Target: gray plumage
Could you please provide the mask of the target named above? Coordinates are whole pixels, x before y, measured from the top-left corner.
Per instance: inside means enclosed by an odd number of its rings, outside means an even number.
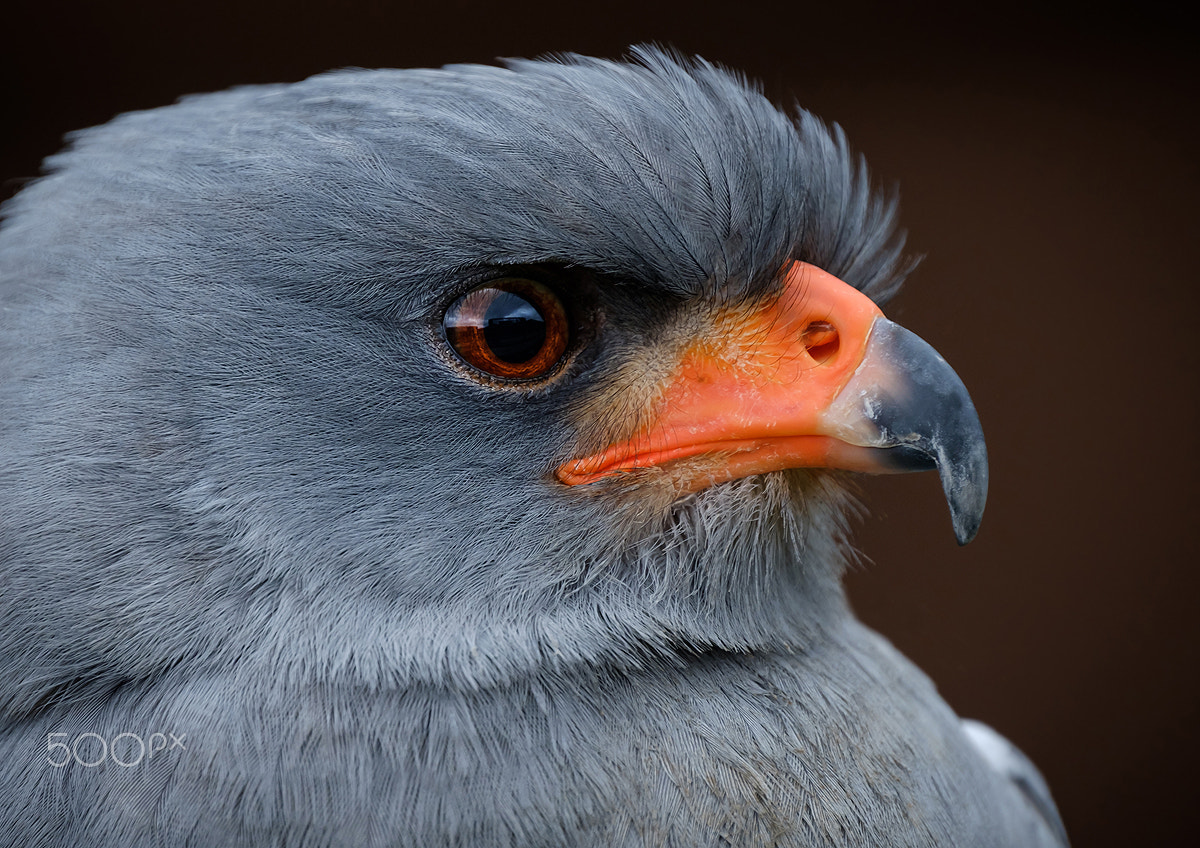
[[[839,581],[847,562],[845,478],[830,471],[791,470],[733,481],[681,499],[654,479],[569,490],[550,472],[588,444],[590,427],[637,413],[627,401],[675,337],[717,304],[771,293],[787,258],[807,260],[883,301],[909,271],[891,202],[876,195],[840,135],[803,111],[792,121],[731,73],[645,50],[630,64],[580,58],[427,71],[352,71],[186,99],[82,132],[6,207],[0,245],[0,791],[0,844],[28,846],[717,846],[1026,846],[1066,844],[1041,778],[1023,783],[991,765],[919,671],[851,616]],[[456,293],[506,267],[535,267],[589,293],[597,318],[563,378],[527,392],[470,379],[447,355],[436,324]],[[48,742],[181,735],[179,746],[129,766],[48,763]]]

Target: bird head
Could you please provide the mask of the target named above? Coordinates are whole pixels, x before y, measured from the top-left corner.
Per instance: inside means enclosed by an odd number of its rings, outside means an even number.
[[[960,541],[975,534],[986,489],[986,459],[978,422],[962,384],[928,345],[882,317],[882,305],[910,270],[892,201],[875,193],[840,133],[805,112],[788,118],[741,78],[708,64],[641,49],[630,64],[580,58],[424,71],[351,71],[197,97],[82,132],[9,207],[2,238],[4,405],[5,616],[25,635],[8,649],[5,705],[19,711],[54,693],[111,687],[175,670],[247,664],[293,678],[347,678],[374,687],[413,679],[481,686],[570,662],[638,664],[679,652],[801,645],[845,607],[839,582],[847,554],[845,471],[940,469]]]

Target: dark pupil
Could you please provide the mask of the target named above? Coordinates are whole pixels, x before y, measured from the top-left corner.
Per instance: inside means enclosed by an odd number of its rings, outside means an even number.
[[[546,336],[546,326],[543,317],[532,304],[518,295],[502,291],[490,304],[485,314],[483,331],[487,345],[499,360],[515,364],[527,362],[536,356],[543,346]]]

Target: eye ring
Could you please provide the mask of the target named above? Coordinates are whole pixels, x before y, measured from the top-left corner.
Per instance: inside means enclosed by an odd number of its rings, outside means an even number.
[[[552,372],[565,355],[570,339],[569,322],[566,308],[554,292],[537,281],[516,277],[506,277],[488,281],[458,298],[447,310],[441,322],[445,338],[457,355],[469,366],[490,376],[513,380],[536,380]]]

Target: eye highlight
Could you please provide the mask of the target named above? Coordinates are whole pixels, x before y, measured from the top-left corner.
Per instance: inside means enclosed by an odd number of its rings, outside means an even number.
[[[558,364],[568,347],[569,333],[567,313],[561,301],[549,288],[533,280],[513,277],[492,280],[466,293],[449,307],[442,322],[447,342],[466,363],[488,375],[515,380],[531,380],[545,376]]]

